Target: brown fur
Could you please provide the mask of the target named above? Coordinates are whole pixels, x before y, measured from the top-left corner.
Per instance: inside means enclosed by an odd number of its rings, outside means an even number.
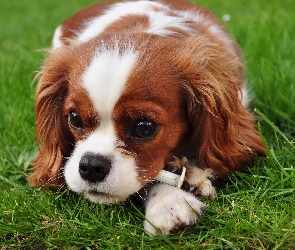
[[[181,32],[176,36],[164,37],[138,32],[138,29],[144,29],[146,20],[141,16],[143,26],[133,23],[135,16],[121,23],[124,27],[131,22],[132,32],[117,32],[116,38],[122,51],[124,47],[124,42],[130,41],[136,50],[140,52],[140,57],[127,81],[126,88],[115,107],[113,118],[118,136],[127,145],[124,149],[135,157],[140,171],[144,172],[140,180],[143,185],[154,177],[175,156],[186,153],[183,148],[190,143],[197,154],[197,166],[213,169],[218,176],[225,179],[230,172],[240,170],[256,155],[265,155],[265,151],[254,124],[254,116],[240,103],[241,89],[244,83],[241,55],[236,43],[225,32],[223,38],[217,37],[207,31],[206,25],[198,27],[196,37]],[[64,182],[62,174],[63,165],[82,136],[71,130],[67,120],[67,115],[72,106],[80,107],[79,113],[86,125],[85,137],[99,125],[99,115],[95,112],[91,102],[81,85],[80,75],[87,67],[101,39],[111,46],[115,42],[112,34],[104,33],[84,44],[69,44],[51,52],[45,62],[43,68],[39,74],[40,78],[36,94],[36,112],[37,140],[39,144],[39,153],[34,163],[34,171],[30,178],[30,184],[36,186],[51,186],[60,185]],[[135,143],[130,141],[124,129],[127,117],[139,117],[142,110],[161,124],[161,129],[157,136],[149,143]],[[89,8],[64,23],[64,30],[78,29],[80,21],[94,15]],[[179,9],[191,8],[203,12],[213,22],[219,24],[209,12],[202,8],[177,0],[167,2]],[[116,23],[108,28],[113,32],[118,27]],[[74,38],[64,31],[64,38]],[[97,13],[101,13],[100,7],[97,3]]]

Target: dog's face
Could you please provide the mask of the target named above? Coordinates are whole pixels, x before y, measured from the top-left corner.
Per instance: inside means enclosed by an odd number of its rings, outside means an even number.
[[[65,180],[71,189],[79,193],[85,193],[88,198],[97,202],[111,202],[124,200],[154,178],[177,151],[189,132],[189,127],[183,93],[181,95],[181,78],[175,74],[176,68],[164,66],[167,62],[172,63],[169,58],[172,54],[167,52],[166,58],[156,54],[159,50],[168,49],[159,41],[158,48],[154,47],[152,54],[147,55],[143,48],[137,44],[140,38],[134,37],[132,41],[128,40],[129,48],[120,48],[119,44],[127,42],[116,39],[109,42],[110,47],[98,46],[94,53],[84,54],[85,62],[79,64],[82,69],[70,65],[70,71],[67,78],[68,84],[67,92],[62,105],[67,130],[72,134],[74,148],[64,167]],[[158,64],[155,68],[155,60]]]
[[[192,12],[175,12],[162,4],[148,1],[128,2],[141,8],[137,14],[128,15],[130,9],[124,7],[125,3],[115,4],[103,15],[96,18],[103,23],[102,30],[96,33],[97,25],[88,40],[80,40],[72,34],[80,34],[71,30],[79,27],[79,22],[72,26],[75,20],[90,13],[95,16],[95,8],[90,8],[81,15],[75,16],[57,29],[55,38],[73,38],[73,41],[56,39],[61,47],[51,50],[39,74],[39,82],[36,94],[36,115],[37,139],[40,144],[39,153],[34,163],[34,171],[30,179],[30,184],[36,186],[53,186],[66,184],[74,191],[85,194],[90,200],[101,203],[107,203],[123,201],[139,190],[156,176],[174,156],[188,156],[193,148],[196,158],[196,164],[203,168],[212,168],[216,175],[223,178],[232,171],[241,169],[250,161],[254,154],[264,154],[264,149],[259,136],[253,125],[254,118],[241,103],[241,90],[244,84],[241,57],[234,42],[204,9],[195,12],[197,18],[192,17]],[[118,21],[117,15],[111,15],[112,11],[127,15]],[[89,22],[91,28],[97,22]],[[163,27],[162,20],[167,21]],[[178,22],[174,21],[178,14]],[[66,29],[62,35],[62,29]]]

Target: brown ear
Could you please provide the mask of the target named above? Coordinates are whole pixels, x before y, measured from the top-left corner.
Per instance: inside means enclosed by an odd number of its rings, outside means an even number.
[[[226,179],[227,174],[232,171],[241,170],[246,164],[250,162],[254,155],[265,155],[265,150],[258,133],[255,129],[254,122],[254,118],[247,109],[242,106],[240,98],[241,94],[240,88],[236,81],[239,76],[232,74],[239,71],[228,67],[235,63],[227,62],[228,58],[222,56],[217,46],[209,42],[205,39],[199,38],[192,43],[189,43],[186,52],[182,56],[179,62],[184,70],[184,79],[182,85],[187,99],[188,117],[193,129],[193,139],[197,149],[197,164],[202,168],[210,168],[214,170],[217,176]],[[236,58],[236,63],[239,68],[240,66],[237,62],[241,59]]]
[[[39,148],[39,153],[33,164],[33,172],[29,180],[29,184],[35,186],[55,186],[60,185],[64,182],[61,170],[64,162],[64,158],[70,155],[73,141],[72,137],[67,128],[66,120],[63,113],[63,105],[68,89],[68,77],[69,69],[68,56],[59,49],[57,53],[52,51],[45,61],[42,69],[38,75],[39,81],[36,92],[35,100],[36,118],[36,137]]]

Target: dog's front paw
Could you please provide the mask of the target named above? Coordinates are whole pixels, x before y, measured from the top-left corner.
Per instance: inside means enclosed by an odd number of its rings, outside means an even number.
[[[177,188],[164,184],[156,184],[155,186],[151,187],[148,196],[148,200],[146,206],[146,219],[144,222],[144,227],[147,232],[152,235],[156,235],[163,234],[167,235],[172,233],[180,229],[196,224],[198,217],[202,215],[204,210],[207,206],[203,202],[199,201],[196,197],[189,193]]]

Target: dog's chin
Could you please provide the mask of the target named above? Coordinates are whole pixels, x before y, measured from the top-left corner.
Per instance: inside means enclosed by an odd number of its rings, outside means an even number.
[[[129,196],[122,196],[116,195],[100,192],[94,191],[96,190],[92,190],[90,191],[84,192],[85,197],[92,202],[102,204],[109,204],[122,202],[126,201]]]

